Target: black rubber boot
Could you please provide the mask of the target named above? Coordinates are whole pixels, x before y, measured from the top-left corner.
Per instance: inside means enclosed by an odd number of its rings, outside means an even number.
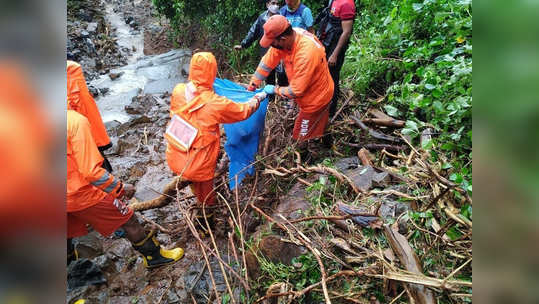
[[[152,231],[141,241],[133,245],[134,248],[143,255],[144,263],[145,268],[152,268],[173,263],[182,258],[184,254],[184,250],[181,248],[176,248],[169,250],[160,247],[159,243],[155,237],[155,233],[156,232]]]
[[[70,239],[67,239],[67,265],[68,265],[72,262],[77,260],[78,258],[78,253],[73,243],[72,238],[68,238]]]
[[[194,221],[195,227],[199,233],[202,238],[207,237],[205,236],[209,235],[208,228],[206,224],[202,210],[198,210],[198,212],[195,216]],[[210,229],[214,229],[215,224],[214,223],[214,215],[213,211],[210,211],[206,210],[206,218],[208,222]]]

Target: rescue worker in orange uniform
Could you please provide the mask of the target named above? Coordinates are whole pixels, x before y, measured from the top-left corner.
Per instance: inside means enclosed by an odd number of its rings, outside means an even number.
[[[184,252],[182,248],[168,250],[161,248],[153,232],[146,234],[143,227],[138,221],[133,211],[123,200],[127,196],[126,192],[133,189],[124,189],[123,183],[101,167],[103,158],[98,150],[91,131],[91,125],[88,119],[76,111],[67,110],[67,194],[66,198],[67,220],[68,258],[76,254],[71,238],[83,236],[88,233],[86,225],[90,224],[94,229],[104,236],[109,236],[120,227],[124,229],[127,237],[135,249],[143,255],[144,265],[148,268],[156,267],[174,262],[182,258]]]
[[[292,27],[285,17],[276,15],[269,18],[264,27],[264,35],[260,41],[262,47],[271,47],[261,60],[250,82],[248,90],[254,91],[277,65],[284,59],[286,73],[290,83],[289,86],[283,87],[267,85],[263,88],[267,94],[275,94],[295,101],[298,105],[300,110],[295,123],[292,137],[301,143],[307,140],[322,137],[328,122],[329,106],[334,90],[334,84],[328,68],[324,47],[313,34],[303,29]]]
[[[112,168],[104,153],[105,150],[109,149],[112,145],[103,122],[98,108],[95,101],[92,96],[87,87],[83,72],[79,63],[67,60],[67,85],[68,109],[77,111],[83,115],[89,120],[91,129],[92,135],[104,160],[103,166],[107,171],[112,172]]]
[[[217,63],[215,57],[210,52],[200,52],[194,54],[191,60],[188,83],[180,83],[174,88],[171,98],[170,114],[172,118],[176,115],[198,130],[197,134],[189,148],[179,146],[166,135],[168,141],[166,153],[167,161],[170,169],[184,180],[191,182],[191,188],[199,203],[208,206],[214,205],[216,201],[213,182],[220,146],[220,133],[219,124],[224,123],[232,123],[244,120],[257,110],[260,104],[260,98],[254,98],[246,103],[237,103],[225,97],[221,97],[214,92],[213,85],[217,72]],[[207,213],[207,218],[211,217],[212,213]]]

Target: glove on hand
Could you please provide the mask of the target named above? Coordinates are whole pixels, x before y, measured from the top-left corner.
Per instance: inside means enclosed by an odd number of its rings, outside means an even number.
[[[266,85],[263,90],[266,94],[271,94],[271,95],[275,94],[275,86],[273,85]]]

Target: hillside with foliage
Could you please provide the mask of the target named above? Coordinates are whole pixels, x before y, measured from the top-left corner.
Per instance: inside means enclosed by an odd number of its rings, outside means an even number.
[[[241,293],[241,303],[328,303],[329,298],[334,303],[410,303],[412,298],[427,303],[435,297],[438,303],[468,303],[472,300],[472,0],[356,0],[357,14],[350,44],[341,74],[342,95],[339,102],[340,116],[328,127],[335,139],[333,149],[316,153],[313,166],[303,165],[294,152],[295,145],[284,134],[290,134],[293,120],[277,101],[269,106],[265,129],[265,135],[256,164],[257,176],[246,183],[240,193],[230,194],[230,200],[245,206],[259,222],[270,225],[257,236],[276,235],[280,238],[308,249],[288,266],[263,255],[263,242],[248,233],[237,218],[244,218],[236,213],[234,234],[238,253],[253,252],[259,269],[256,278],[249,278],[250,291]],[[210,50],[217,55],[222,75],[245,82],[258,62],[258,45],[239,53],[231,48],[240,42],[256,18],[265,8],[265,1],[239,0],[153,0],[156,10],[172,24],[171,39],[181,47]],[[276,202],[298,190],[299,185],[304,188],[305,196],[311,209],[298,220],[282,222],[273,215]],[[368,170],[390,175],[389,183],[370,187],[366,190],[357,188],[356,180]],[[342,214],[342,206],[352,206],[383,220],[363,224],[349,213]],[[401,126],[372,126],[372,113],[378,113],[399,121]],[[359,158],[364,167],[357,172],[342,166],[343,160]],[[312,8],[314,18],[328,1],[301,1]],[[400,213],[381,217],[389,200]],[[417,258],[420,271],[413,274],[405,260]],[[225,292],[222,303],[230,303],[232,297]]]

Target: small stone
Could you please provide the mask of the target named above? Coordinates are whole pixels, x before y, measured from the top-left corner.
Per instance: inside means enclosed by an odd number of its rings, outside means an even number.
[[[109,76],[111,80],[114,80],[118,78],[125,73],[123,72],[119,72],[121,73],[109,73]]]
[[[98,96],[99,94],[99,90],[93,86],[88,86],[88,89],[90,93],[91,93],[94,98]]]
[[[88,38],[90,35],[88,31],[84,30],[83,29],[80,33],[80,37],[84,38]]]
[[[87,24],[87,28],[86,28],[89,33],[95,33],[97,31],[97,27],[98,25],[96,22],[92,22]]]

